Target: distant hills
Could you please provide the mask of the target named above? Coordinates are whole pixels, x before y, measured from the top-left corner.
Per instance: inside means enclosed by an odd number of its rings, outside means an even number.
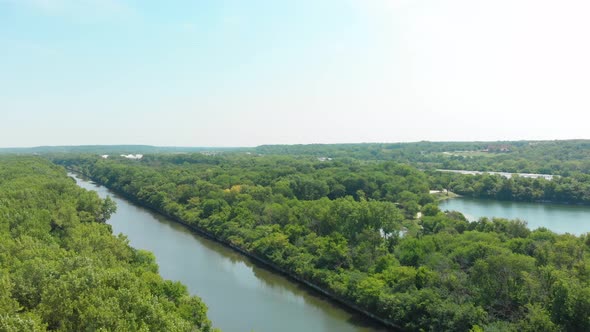
[[[238,150],[240,148],[214,147],[164,147],[145,145],[80,145],[78,146],[44,146],[24,148],[0,148],[0,154],[37,154],[60,153],[84,153],[107,154],[129,154],[133,153],[137,154],[160,153],[180,153],[203,152],[226,151]]]
[[[409,162],[424,161],[439,161],[450,159],[479,159],[486,157],[496,157],[500,159],[509,159],[522,158],[530,160],[548,159],[557,159],[562,161],[573,160],[586,160],[590,162],[590,140],[579,140],[513,141],[489,141],[435,142],[429,141],[394,143],[359,143],[325,144],[263,145],[255,147],[191,147],[136,145],[89,145],[67,146],[44,146],[25,148],[0,148],[0,154],[49,154],[72,153],[97,154],[133,154],[178,153],[197,153],[214,154],[222,152],[248,152],[260,155],[287,155],[310,156],[321,158],[353,158],[367,160],[393,160]]]

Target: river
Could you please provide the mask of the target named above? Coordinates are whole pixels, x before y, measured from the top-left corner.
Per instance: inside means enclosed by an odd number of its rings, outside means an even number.
[[[539,178],[543,178],[547,180],[551,180],[558,175],[545,174],[529,173],[513,173],[505,172],[483,171],[456,170],[442,169],[437,169],[437,171],[442,172],[456,173],[468,175],[479,175],[483,174],[500,175],[506,178],[510,178],[516,176],[527,178],[532,178],[534,179]]]
[[[114,234],[122,233],[128,237],[131,246],[153,252],[160,269],[160,274],[167,279],[180,281],[187,286],[191,294],[197,295],[202,298],[209,308],[208,315],[214,326],[225,332],[271,332],[278,331],[287,332],[314,331],[362,332],[387,330],[358,314],[345,309],[311,290],[281,275],[275,273],[228,248],[218,243],[195,234],[185,227],[162,216],[132,203],[112,192],[107,188],[81,178],[74,174],[68,174],[76,179],[77,184],[83,188],[96,191],[103,198],[110,194],[117,204],[117,211],[108,222],[112,226]]]
[[[568,233],[579,235],[590,231],[590,206],[570,205],[546,203],[511,202],[460,197],[442,201],[439,206],[441,210],[455,210],[464,214],[468,219],[473,220],[483,217],[499,217],[511,219],[519,219],[527,221],[529,228],[534,229],[541,227],[545,227],[557,233]]]

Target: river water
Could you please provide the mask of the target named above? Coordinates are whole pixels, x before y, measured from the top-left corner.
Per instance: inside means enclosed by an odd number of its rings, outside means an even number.
[[[122,233],[127,236],[132,247],[152,251],[160,268],[160,274],[167,279],[180,281],[187,286],[191,294],[197,295],[202,298],[209,308],[208,315],[214,326],[225,332],[276,332],[326,331],[345,332],[385,331],[388,330],[324,298],[317,293],[255,263],[249,259],[218,243],[195,234],[183,226],[126,200],[102,186],[81,178],[74,174],[70,174],[81,188],[97,191],[101,197],[111,196],[117,204],[117,211],[108,222],[112,226],[114,234]]]
[[[516,175],[516,176],[535,179],[538,178],[543,178],[547,180],[552,180],[556,175],[547,174],[525,173],[511,173],[505,172],[483,171],[479,171],[459,170],[437,169],[437,171],[442,172],[446,172],[463,174],[470,175],[479,175],[483,174],[500,175],[506,178],[510,178]]]
[[[455,210],[461,212],[470,220],[475,220],[481,217],[499,217],[511,219],[519,219],[527,221],[529,228],[534,229],[541,227],[545,227],[557,233],[568,233],[579,235],[590,231],[590,206],[570,205],[543,203],[513,202],[479,199],[459,197],[445,200],[441,202],[439,206],[441,210]]]

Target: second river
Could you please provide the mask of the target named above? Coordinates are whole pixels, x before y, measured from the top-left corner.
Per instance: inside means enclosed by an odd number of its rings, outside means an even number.
[[[533,230],[540,227],[544,227],[556,233],[567,233],[579,235],[590,231],[590,206],[572,205],[545,203],[513,202],[457,197],[440,202],[440,210],[455,210],[461,212],[470,220],[476,220],[482,217],[497,217],[511,219],[520,219],[526,221],[530,229]]]

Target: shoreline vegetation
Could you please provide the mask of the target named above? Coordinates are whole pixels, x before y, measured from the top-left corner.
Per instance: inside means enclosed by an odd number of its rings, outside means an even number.
[[[347,306],[387,324],[408,331],[533,331],[582,330],[590,328],[590,318],[563,309],[564,300],[568,307],[590,307],[590,298],[576,296],[590,291],[586,270],[590,272],[590,262],[586,256],[588,236],[559,235],[545,229],[529,230],[523,222],[497,218],[468,222],[461,213],[440,211],[428,188],[428,175],[406,166],[390,163],[349,164],[267,156],[147,156],[140,161],[118,160],[101,160],[94,157],[73,157],[54,161],[88,177],[141,205],[171,218],[325,294]],[[414,219],[419,211],[422,218]]]
[[[543,177],[531,178],[532,177],[513,176],[509,177],[499,174],[486,173],[468,174],[449,172],[429,171],[431,187],[437,188],[439,192],[448,191],[465,197],[497,200],[502,201],[552,203],[574,205],[590,205],[590,175],[583,174],[567,177],[554,177],[549,180]]]
[[[198,296],[190,296],[185,286],[181,283],[163,279],[158,272],[158,266],[152,253],[130,247],[125,238],[113,235],[110,225],[105,223],[117,209],[111,198],[102,199],[94,192],[80,188],[66,174],[63,168],[43,159],[34,157],[4,157],[0,158],[0,313],[0,330],[5,331],[141,331],[147,330],[201,332],[215,331],[207,317],[207,307]]]
[[[452,192],[445,189],[441,190],[430,190],[430,192],[429,193],[435,197],[437,201],[443,201],[449,199],[460,197],[462,197],[462,196],[453,192]]]

